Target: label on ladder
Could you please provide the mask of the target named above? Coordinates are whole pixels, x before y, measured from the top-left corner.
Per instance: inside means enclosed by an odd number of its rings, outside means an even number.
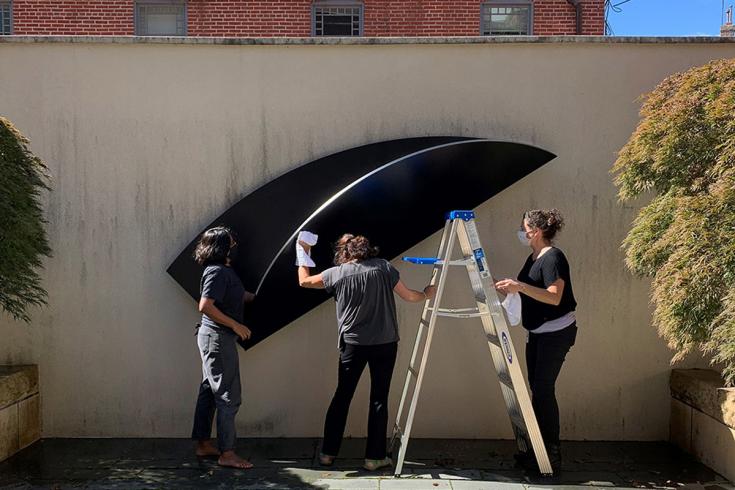
[[[473,221],[466,224],[467,233],[471,248],[473,249],[473,253],[476,264],[481,277],[486,278],[490,277],[490,273],[485,256],[484,251],[481,246],[477,229]]]

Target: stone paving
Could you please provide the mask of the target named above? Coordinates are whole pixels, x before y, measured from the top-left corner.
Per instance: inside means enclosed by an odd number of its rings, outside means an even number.
[[[564,488],[594,487],[637,488],[682,488],[700,490],[735,490],[735,486],[713,471],[667,443],[647,442],[568,442],[563,444],[563,473],[553,480],[537,480],[526,475],[513,464],[514,443],[510,441],[418,439],[411,441],[404,476],[396,480],[390,470],[370,473],[361,469],[365,441],[361,439],[346,439],[339,458],[330,469],[318,465],[319,439],[263,439],[238,440],[238,452],[257,466],[249,471],[219,468],[214,460],[196,459],[191,441],[183,439],[45,439],[0,464],[0,488],[16,489],[39,488],[58,490],[73,488],[138,490],[143,489],[241,488],[246,489],[354,489],[387,490],[434,489],[475,490],[479,489],[530,490],[543,487]]]

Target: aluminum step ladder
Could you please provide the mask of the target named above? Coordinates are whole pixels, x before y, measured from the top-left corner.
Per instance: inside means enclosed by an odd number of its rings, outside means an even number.
[[[493,281],[478,234],[473,211],[453,211],[448,214],[437,257],[433,258],[403,257],[405,261],[417,264],[429,264],[434,266],[430,284],[438,286],[434,300],[426,299],[411,357],[390,445],[393,456],[398,445],[398,457],[395,461],[395,476],[401,475],[421,387],[426,368],[428,357],[437,317],[470,318],[481,318],[494,365],[519,449],[524,452],[533,449],[541,475],[553,475],[552,469],[532,406],[528,390],[514,349],[504,311],[494,286]],[[476,308],[449,309],[440,307],[449,266],[464,266],[469,276],[476,302]],[[451,260],[456,239],[458,239],[463,258],[458,260]],[[408,412],[402,426],[403,411],[408,405]]]

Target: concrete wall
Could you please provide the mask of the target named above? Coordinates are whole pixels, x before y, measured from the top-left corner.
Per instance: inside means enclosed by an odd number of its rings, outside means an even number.
[[[553,151],[559,158],[477,209],[481,231],[495,276],[515,275],[529,251],[519,245],[515,233],[523,209],[555,206],[564,211],[568,224],[558,243],[571,260],[580,331],[558,385],[564,439],[667,439],[669,422],[668,372],[671,353],[650,326],[647,283],[632,278],[624,268],[619,247],[637,208],[618,204],[608,170],[638,121],[639,97],[667,75],[718,58],[735,56],[735,44],[707,42],[575,42],[411,44],[257,45],[226,46],[196,43],[8,42],[0,44],[0,111],[31,138],[34,151],[46,160],[54,177],[54,191],[47,197],[48,229],[55,256],[46,262],[45,285],[50,293],[48,308],[34,312],[31,326],[0,318],[0,363],[37,363],[40,367],[44,436],[189,436],[200,367],[192,330],[198,316],[193,302],[165,273],[166,266],[199,229],[242,196],[290,169],[331,152],[379,140],[424,135],[467,135],[525,142]],[[237,422],[241,436],[312,436],[320,434],[324,414],[336,381],[335,318],[332,303],[326,303],[240,357],[245,401]],[[438,330],[414,432],[423,437],[511,437],[511,433],[480,325],[450,320]],[[395,411],[421,306],[401,304],[399,311],[403,337],[392,394],[391,417]],[[367,379],[363,379],[348,425],[349,435],[365,434]],[[430,270],[396,263],[408,285],[423,286]],[[436,235],[410,250],[411,254],[432,254],[438,244]],[[450,282],[457,304],[466,292],[460,277]],[[517,328],[513,340],[522,352],[525,333]]]

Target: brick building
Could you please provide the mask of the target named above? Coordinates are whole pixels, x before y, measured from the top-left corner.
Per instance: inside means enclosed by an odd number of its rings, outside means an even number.
[[[0,0],[0,35],[142,35],[244,37],[373,36],[465,36],[490,35],[603,35],[605,0]]]

